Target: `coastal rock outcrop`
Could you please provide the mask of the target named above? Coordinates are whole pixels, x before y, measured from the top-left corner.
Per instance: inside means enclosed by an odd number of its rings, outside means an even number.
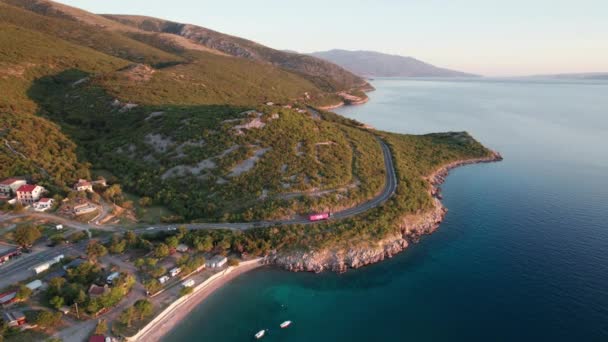
[[[484,158],[454,161],[442,167],[427,177],[430,184],[429,192],[433,197],[433,208],[423,213],[404,215],[398,222],[398,230],[395,234],[375,243],[357,246],[346,249],[330,249],[311,251],[300,251],[288,253],[274,253],[266,258],[265,263],[276,265],[290,271],[305,271],[318,273],[327,270],[341,273],[346,271],[350,268],[354,269],[388,259],[407,248],[410,244],[418,242],[421,236],[433,233],[444,219],[447,209],[442,205],[439,185],[443,183],[450,170],[463,165],[498,161],[502,160],[502,156],[494,151],[491,156]]]

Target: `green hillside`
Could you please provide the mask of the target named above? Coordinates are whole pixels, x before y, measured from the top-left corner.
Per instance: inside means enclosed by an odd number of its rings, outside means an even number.
[[[349,123],[334,122],[306,111],[263,105],[184,105],[161,101],[165,97],[155,98],[131,108],[126,102],[116,101],[104,87],[108,81],[92,80],[73,86],[86,75],[71,72],[39,79],[32,87],[45,116],[58,123],[77,142],[93,165],[117,175],[126,189],[152,198],[168,206],[184,218],[224,219],[233,221],[277,218],[305,212],[311,208],[347,206],[365,200],[380,190],[384,180],[383,159],[374,136]],[[310,191],[323,192],[324,196],[306,197],[300,196]],[[181,99],[178,95],[174,101],[178,103]]]

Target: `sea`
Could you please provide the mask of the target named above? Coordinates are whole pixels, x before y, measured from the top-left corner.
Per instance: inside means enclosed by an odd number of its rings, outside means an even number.
[[[263,341],[303,342],[320,341],[608,341],[608,81],[533,79],[376,79],[371,82],[375,88],[367,104],[341,108],[335,111],[381,130],[411,134],[452,131],[467,131],[485,145],[502,153],[504,162],[465,166],[452,171],[443,187],[443,201],[449,212],[438,230],[389,260],[342,274],[326,273],[292,273],[269,267],[241,275],[214,293],[165,337],[164,341],[251,341],[258,330],[269,329]],[[287,319],[294,322],[288,329],[280,329],[279,324]]]

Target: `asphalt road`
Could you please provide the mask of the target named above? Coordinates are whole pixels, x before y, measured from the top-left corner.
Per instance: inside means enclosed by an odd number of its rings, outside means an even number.
[[[75,244],[59,246],[29,255],[25,254],[18,258],[10,261],[0,267],[0,288],[22,280],[34,275],[32,267],[49,260],[58,255],[71,256],[78,256],[84,254],[86,250],[87,240]],[[395,193],[397,186],[397,180],[393,162],[389,147],[381,139],[377,137],[383,152],[386,174],[385,188],[377,196],[368,201],[354,207],[333,213],[330,220],[342,219],[358,215],[376,207],[386,201]],[[271,226],[279,224],[286,225],[298,224],[306,225],[320,222],[312,222],[305,218],[291,220],[238,223],[198,223],[182,225],[189,229],[221,229],[244,230],[255,228]],[[100,229],[100,227],[71,221],[54,215],[37,213],[31,216],[43,218],[62,223],[81,230],[92,229]],[[148,232],[152,233],[169,229],[178,225],[156,225],[158,226],[137,229],[133,231],[139,234]],[[123,232],[129,230],[116,227],[108,226],[105,228],[110,231]],[[7,214],[0,221],[17,217],[28,216],[28,214],[16,215]]]

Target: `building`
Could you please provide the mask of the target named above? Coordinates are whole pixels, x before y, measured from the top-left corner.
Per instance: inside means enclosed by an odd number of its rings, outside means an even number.
[[[218,268],[223,266],[227,263],[227,259],[225,256],[217,255],[206,261],[206,266],[212,268]]]
[[[51,209],[55,202],[54,199],[50,198],[41,198],[39,201],[34,204],[34,210],[42,212]]]
[[[9,178],[0,182],[0,196],[4,196],[9,197],[13,194],[15,194],[18,188],[22,186],[27,184],[26,180],[14,178]]]
[[[23,205],[30,205],[38,201],[45,190],[43,187],[37,185],[25,184],[19,187],[16,191],[17,196],[17,200]]]
[[[177,251],[180,252],[186,252],[190,249],[189,248],[187,245],[183,244],[179,244],[176,248]]]
[[[10,249],[3,251],[0,255],[0,265],[3,264],[9,260],[13,258],[17,257],[21,255],[21,249],[19,248],[10,248]]]
[[[109,287],[106,285],[102,286],[98,286],[94,284],[90,284],[92,285],[89,287],[88,293],[91,298],[95,298],[99,297],[103,295],[107,292],[109,291]]]
[[[28,288],[33,291],[35,291],[41,288],[43,284],[41,280],[35,280],[25,285]]]
[[[3,312],[2,315],[2,319],[9,327],[13,327],[20,326],[26,323],[26,318],[24,314],[20,311],[16,311]]]
[[[17,291],[13,290],[14,291],[11,291],[0,294],[0,305],[8,305],[13,303],[17,301]]]
[[[77,183],[73,187],[75,191],[85,191],[92,192],[93,190],[93,184],[89,181],[83,179],[79,179]]]
[[[105,178],[101,177],[99,177],[98,180],[92,181],[91,182],[92,185],[95,186],[97,185],[105,188],[106,186],[107,188],[107,183]]]

